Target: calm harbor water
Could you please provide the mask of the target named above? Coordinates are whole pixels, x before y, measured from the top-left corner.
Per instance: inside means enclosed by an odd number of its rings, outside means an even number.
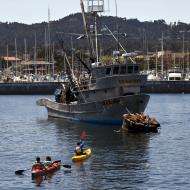
[[[158,133],[142,134],[132,134],[124,132],[118,132],[121,126],[99,126],[66,122],[60,119],[48,119],[46,109],[35,104],[35,101],[44,96],[0,96],[0,137],[1,141],[0,146],[0,189],[54,189],[58,190],[69,189],[110,189],[129,189],[133,190],[160,189],[190,189],[190,148],[190,115],[190,95],[180,94],[173,95],[169,94],[165,95],[153,94],[147,107],[146,112],[151,116],[155,116],[161,124],[161,128]],[[41,156],[42,160],[48,154],[55,160],[61,159],[66,164],[72,164],[72,170],[66,170],[63,168],[52,175],[43,180],[39,179],[35,181],[31,179],[30,168],[36,156]],[[92,148],[92,156],[82,164],[75,164],[71,162],[73,151],[82,131],[86,131],[87,135],[86,140],[86,147]],[[25,169],[24,175],[20,176],[15,175],[14,170]]]

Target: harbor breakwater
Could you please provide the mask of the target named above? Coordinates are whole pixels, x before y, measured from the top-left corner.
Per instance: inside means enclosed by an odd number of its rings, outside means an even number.
[[[0,95],[33,95],[48,94],[46,95],[54,94],[55,89],[60,86],[60,82],[20,82],[16,83],[0,83]]]
[[[141,89],[142,92],[147,93],[190,93],[190,81],[147,81],[146,85]]]
[[[49,95],[54,94],[55,89],[59,87],[61,82],[20,82],[18,83],[0,83],[0,95],[33,95],[31,94],[37,95],[44,94]],[[144,93],[190,93],[190,81],[147,81],[146,85],[142,87],[141,91]]]

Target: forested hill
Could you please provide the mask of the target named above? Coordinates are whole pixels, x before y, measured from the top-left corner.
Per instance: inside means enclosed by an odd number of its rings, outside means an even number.
[[[139,50],[140,51],[155,51],[156,49],[160,50],[160,40],[163,32],[164,40],[164,49],[176,51],[182,51],[182,40],[184,34],[184,40],[185,48],[189,48],[190,32],[190,24],[180,22],[176,23],[168,24],[163,20],[150,21],[140,22],[139,20],[135,19],[118,18],[109,16],[98,17],[98,24],[100,29],[104,29],[104,36],[99,38],[101,41],[101,46],[103,50],[107,51],[115,49],[116,43],[111,35],[105,35],[109,33],[105,29],[105,24],[111,31],[116,33],[118,25],[119,31],[119,38],[124,47],[129,51]],[[0,23],[0,51],[1,55],[6,53],[6,47],[8,43],[10,53],[11,51],[14,52],[15,46],[15,40],[16,38],[18,52],[24,52],[24,39],[26,39],[27,45],[27,51],[33,51],[35,35],[36,34],[37,48],[43,48],[45,41],[45,29],[47,32],[48,25],[46,22],[29,25],[13,22],[15,23]],[[81,34],[84,33],[82,17],[80,13],[76,13],[68,16],[62,19],[55,21],[51,21],[50,25],[51,37],[51,42],[54,42],[56,48],[61,48],[70,49],[71,45],[71,36],[66,34],[58,34],[58,32],[71,33],[77,33]],[[86,46],[84,40],[77,40],[77,36],[73,35],[73,44],[75,49]]]

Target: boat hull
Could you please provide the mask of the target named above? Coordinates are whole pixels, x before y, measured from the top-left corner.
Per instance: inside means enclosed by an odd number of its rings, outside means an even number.
[[[32,172],[32,178],[34,178],[40,176],[44,176],[49,174],[55,172],[60,169],[61,165],[61,161],[53,163],[53,165],[52,166],[47,168],[48,169],[42,170],[38,170],[40,169],[34,170]]]
[[[137,113],[144,112],[149,100],[149,95],[144,94],[140,94],[138,95],[134,95],[122,96],[110,99],[94,102],[82,103],[80,104],[76,102],[77,103],[68,104],[58,103],[48,99],[42,99],[37,101],[37,104],[41,105],[46,107],[48,112],[48,116],[53,117],[62,118],[77,121],[91,123],[95,124],[116,125],[121,125],[122,123],[122,118],[123,114],[127,112],[132,113]]]
[[[89,148],[85,150],[84,153],[86,154],[80,155],[76,155],[72,157],[72,161],[75,162],[80,162],[85,160],[90,157],[91,153],[91,149]]]

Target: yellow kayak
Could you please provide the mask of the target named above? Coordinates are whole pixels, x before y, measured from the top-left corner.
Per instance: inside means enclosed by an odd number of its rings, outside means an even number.
[[[90,157],[91,153],[91,149],[89,148],[87,149],[83,152],[87,154],[80,155],[76,155],[72,157],[72,161],[75,162],[79,162],[85,160],[89,157]]]

